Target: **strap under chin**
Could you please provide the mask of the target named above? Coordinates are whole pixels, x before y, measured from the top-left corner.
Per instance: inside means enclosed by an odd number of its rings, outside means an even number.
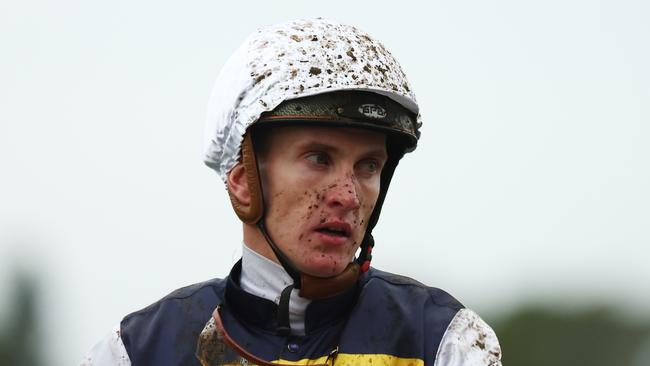
[[[276,257],[282,266],[289,275],[294,281],[294,288],[300,289],[302,284],[301,279],[301,274],[298,270],[277,246],[273,240],[270,236],[264,222],[264,218],[260,219],[257,224],[259,229],[265,238],[268,244],[274,253]]]
[[[280,336],[287,336],[291,334],[289,311],[289,305],[291,293],[294,287],[294,284],[288,286],[283,290],[281,294],[277,312],[277,323],[278,321],[277,331]]]

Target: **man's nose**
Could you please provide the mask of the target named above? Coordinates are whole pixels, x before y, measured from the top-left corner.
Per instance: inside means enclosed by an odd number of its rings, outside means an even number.
[[[347,174],[342,178],[337,180],[327,186],[326,190],[327,192],[325,196],[326,204],[331,207],[335,208],[339,208],[347,210],[354,210],[360,207],[360,199],[358,193],[357,181],[353,174]]]

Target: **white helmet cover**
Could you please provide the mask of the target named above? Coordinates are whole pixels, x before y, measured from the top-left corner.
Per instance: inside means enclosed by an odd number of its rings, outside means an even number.
[[[383,45],[355,27],[319,19],[301,20],[264,27],[249,36],[224,65],[214,85],[208,106],[204,151],[204,162],[216,171],[225,182],[228,171],[236,165],[239,158],[241,142],[248,126],[258,120],[263,112],[271,111],[285,100],[341,90],[357,90],[370,91],[387,96],[400,104],[420,117],[415,96],[399,64]]]

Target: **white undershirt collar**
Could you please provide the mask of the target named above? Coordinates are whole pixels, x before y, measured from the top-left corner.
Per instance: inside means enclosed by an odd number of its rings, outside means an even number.
[[[263,256],[251,249],[244,242],[242,253],[242,269],[240,281],[241,288],[245,291],[256,296],[272,301],[278,304],[282,290],[293,283],[293,279],[288,274],[283,267]],[[289,303],[289,317],[292,334],[305,335],[305,311],[311,300],[303,298],[298,295],[299,290],[295,289],[292,291]]]

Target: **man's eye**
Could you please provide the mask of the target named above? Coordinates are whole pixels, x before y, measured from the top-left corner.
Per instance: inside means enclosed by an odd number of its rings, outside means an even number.
[[[369,174],[373,174],[377,173],[380,169],[380,167],[379,163],[375,160],[368,160],[364,161],[359,164],[359,168],[364,172]]]
[[[306,159],[315,164],[321,165],[325,165],[329,163],[329,160],[327,155],[323,153],[312,153],[306,157]]]

